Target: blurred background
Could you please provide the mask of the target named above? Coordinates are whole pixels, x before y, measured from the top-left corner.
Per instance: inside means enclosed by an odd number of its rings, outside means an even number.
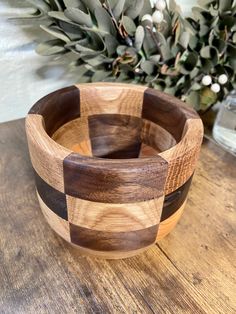
[[[38,99],[52,91],[67,85],[73,84],[76,80],[76,73],[69,73],[67,65],[60,61],[56,61],[49,57],[43,57],[38,55],[35,51],[35,47],[38,42],[45,40],[45,32],[39,28],[38,22],[27,26],[22,23],[8,19],[34,12],[27,1],[7,0],[0,0],[0,32],[1,36],[0,41],[0,91],[0,122],[12,120],[24,117],[29,109]],[[186,16],[190,14],[192,6],[196,4],[196,0],[178,0],[178,3],[181,7],[182,12]]]

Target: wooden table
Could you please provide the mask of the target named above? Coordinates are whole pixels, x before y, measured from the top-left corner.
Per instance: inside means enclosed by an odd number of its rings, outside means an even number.
[[[204,142],[199,163],[193,181],[185,211],[180,223],[172,233],[147,252],[133,258],[109,261],[84,257],[55,234],[45,222],[37,201],[34,187],[33,172],[29,160],[24,129],[24,120],[0,124],[0,313],[143,313],[220,313],[225,314],[236,313],[236,256],[235,252],[236,236],[236,158],[209,141]]]

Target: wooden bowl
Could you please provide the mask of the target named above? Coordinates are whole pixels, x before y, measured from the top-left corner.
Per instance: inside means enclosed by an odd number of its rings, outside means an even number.
[[[38,198],[43,213],[50,226],[64,239],[80,248],[83,253],[109,258],[122,258],[135,255],[145,250],[167,234],[174,228],[182,213],[200,149],[203,135],[202,123],[196,112],[177,99],[161,92],[141,86],[109,83],[95,83],[71,86],[52,93],[38,101],[31,109],[26,119],[26,129],[31,160],[35,173]]]

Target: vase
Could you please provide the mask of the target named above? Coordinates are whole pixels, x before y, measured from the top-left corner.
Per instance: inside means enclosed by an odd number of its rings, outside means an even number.
[[[123,258],[135,255],[148,249],[172,230],[181,216],[198,157],[203,135],[203,129],[201,120],[196,112],[174,97],[152,89],[137,85],[108,83],[93,83],[73,86],[62,89],[48,95],[37,102],[30,111],[26,119],[26,129],[31,160],[35,174],[37,194],[42,211],[50,226],[63,238],[77,247],[84,254],[107,258]]]
[[[213,136],[216,141],[224,148],[230,151],[235,154],[236,154],[236,91],[234,91],[220,104],[220,108],[215,121],[213,129]]]

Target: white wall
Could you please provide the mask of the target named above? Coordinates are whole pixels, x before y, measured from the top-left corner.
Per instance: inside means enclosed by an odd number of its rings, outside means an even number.
[[[8,20],[8,18],[30,11],[25,6],[26,1],[8,0],[0,0],[0,91],[0,122],[11,120],[24,117],[31,106],[40,98],[48,93],[61,87],[70,85],[76,82],[76,74],[69,73],[65,66],[60,63],[45,57],[38,56],[34,51],[36,40],[46,35],[41,31],[39,31],[39,27],[31,28],[27,28]],[[197,0],[179,0],[178,3],[181,7],[183,12],[187,14],[189,13],[193,4]],[[17,9],[20,5],[24,5],[21,9]]]

